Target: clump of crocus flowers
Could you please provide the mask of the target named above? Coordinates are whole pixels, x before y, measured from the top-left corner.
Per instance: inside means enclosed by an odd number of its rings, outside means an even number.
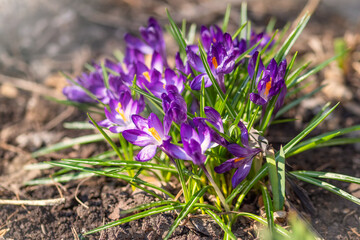
[[[201,26],[200,41],[204,50],[207,55],[206,62],[202,61],[199,46],[189,44],[186,48],[186,55],[181,58],[178,52],[175,57],[176,68],[169,68],[162,28],[154,18],[150,18],[148,26],[140,28],[141,38],[128,34],[123,37],[127,45],[123,62],[114,62],[106,59],[103,67],[95,63],[94,70],[74,79],[75,84],[65,87],[64,94],[70,100],[82,103],[93,103],[100,102],[105,105],[104,110],[106,119],[98,122],[98,126],[109,129],[112,133],[120,133],[129,143],[142,147],[135,158],[138,161],[151,161],[158,151],[164,152],[171,159],[191,160],[195,165],[204,166],[208,155],[212,148],[220,146],[228,151],[224,153],[229,159],[215,166],[215,172],[221,174],[236,168],[232,178],[232,184],[235,188],[249,173],[252,161],[262,150],[249,142],[248,130],[241,120],[237,121],[241,134],[241,143],[224,138],[224,120],[219,112],[210,106],[200,106],[204,109],[196,109],[191,113],[188,109],[195,107],[200,108],[198,95],[203,88],[210,88],[213,84],[210,78],[213,77],[223,93],[228,95],[227,88],[230,84],[228,76],[234,73],[239,67],[248,68],[248,73],[251,79],[256,74],[254,91],[249,94],[248,99],[258,105],[265,106],[273,96],[279,95],[277,109],[281,106],[286,90],[284,79],[286,68],[285,60],[278,65],[275,60],[271,60],[266,69],[261,59],[257,64],[259,51],[269,42],[270,36],[263,32],[257,35],[253,30],[249,41],[232,36],[215,25],[209,27]],[[146,96],[157,99],[161,104],[161,111],[150,112],[154,107],[145,110],[146,103],[151,105]],[[247,60],[237,61],[238,57],[248,50],[250,55]],[[179,137],[174,140],[171,133],[172,129],[179,131]],[[203,116],[193,116],[198,114],[203,111]],[[211,71],[206,71],[206,63]],[[258,64],[257,73],[253,72]],[[145,59],[151,59],[150,64]],[[216,99],[216,95],[209,97]]]

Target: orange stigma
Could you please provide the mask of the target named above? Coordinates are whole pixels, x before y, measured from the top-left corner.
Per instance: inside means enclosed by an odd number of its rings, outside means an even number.
[[[233,161],[236,163],[246,158],[244,157],[240,157],[242,158],[237,158]]]
[[[213,37],[213,42],[216,43],[216,39],[217,38]]]
[[[119,114],[122,118],[125,123],[127,120],[127,119],[124,114],[124,111],[123,111],[121,103],[119,101],[118,106],[115,110],[119,113]]]
[[[265,92],[264,93],[266,97],[267,97],[271,88],[272,80],[272,78],[270,78],[270,82],[269,80],[266,84]]]
[[[152,135],[157,141],[161,141],[161,138],[158,133],[155,129],[155,128],[152,127],[152,128],[147,129],[149,130],[149,131]]]
[[[150,76],[148,71],[147,71],[143,73],[143,75],[149,83],[150,82],[151,82]]]
[[[213,66],[214,64],[215,69],[217,69],[218,65],[216,58],[217,57],[213,57],[212,60]]]

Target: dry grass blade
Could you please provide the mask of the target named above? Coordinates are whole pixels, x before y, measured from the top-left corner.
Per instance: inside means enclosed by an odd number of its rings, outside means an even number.
[[[53,199],[35,200],[16,200],[4,199],[0,199],[0,205],[19,205],[38,206],[50,206],[59,205],[65,203],[65,198],[55,198],[57,199]]]

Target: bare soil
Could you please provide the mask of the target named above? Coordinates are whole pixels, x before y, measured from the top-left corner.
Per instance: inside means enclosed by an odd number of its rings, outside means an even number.
[[[76,109],[48,101],[43,97],[49,95],[61,98],[61,89],[65,82],[56,72],[63,70],[75,75],[81,73],[84,63],[110,55],[115,48],[123,49],[122,35],[127,31],[136,32],[138,27],[146,24],[148,16],[156,16],[162,23],[166,23],[164,7],[168,7],[177,22],[186,17],[189,22],[201,24],[220,23],[226,7],[221,1],[199,1],[184,3],[176,1],[55,1],[36,0],[30,2],[12,1],[0,14],[1,22],[0,33],[5,36],[0,43],[0,199],[52,199],[60,197],[60,191],[66,199],[66,203],[56,206],[37,207],[8,205],[0,205],[0,239],[76,239],[77,235],[120,218],[122,209],[128,209],[140,204],[154,201],[153,197],[141,191],[133,192],[125,182],[103,177],[95,177],[81,181],[74,181],[58,186],[60,190],[54,185],[24,186],[24,181],[51,175],[55,170],[23,170],[25,164],[71,157],[85,158],[110,148],[104,143],[79,146],[35,159],[31,158],[31,152],[65,139],[92,133],[93,131],[70,130],[63,128],[63,122],[86,121],[86,114]],[[360,124],[360,51],[359,22],[346,14],[346,4],[337,9],[331,6],[331,2],[320,4],[303,35],[293,48],[299,51],[299,61],[311,60],[315,64],[334,55],[334,42],[336,38],[343,37],[352,49],[345,60],[344,66],[340,71],[336,62],[311,79],[329,83],[329,87],[289,112],[288,117],[297,118],[296,122],[274,126],[269,133],[269,141],[277,148],[295,136],[327,101],[334,103],[341,101],[341,105],[312,135],[339,128]],[[324,190],[305,183],[292,180],[307,193],[311,202],[301,203],[290,186],[287,199],[324,239],[360,239],[360,207]],[[360,149],[358,145],[318,149],[287,159],[289,169],[301,169],[336,172],[360,177]],[[177,212],[169,212],[130,222],[87,237],[87,239],[162,239],[176,217]],[[305,5],[305,1],[278,1],[270,5],[263,1],[253,1],[249,3],[249,17],[254,20],[256,27],[265,25],[271,15],[278,19],[277,24],[280,28],[287,21],[293,20]],[[194,215],[176,229],[171,239],[221,239],[223,232],[212,220],[200,218]],[[256,239],[257,224],[250,220],[241,217],[234,227],[235,235],[241,239]],[[255,194],[249,194],[240,210],[260,214]],[[332,183],[360,198],[360,185],[328,181]],[[233,29],[238,20],[239,5],[236,1],[229,28]],[[349,8],[357,7],[356,2],[348,1]],[[168,49],[173,49],[167,34]],[[88,209],[75,200],[76,195]],[[180,189],[168,189],[176,194]],[[18,15],[13,14],[17,8]],[[360,137],[354,133],[352,137]],[[8,231],[2,235],[2,230]]]

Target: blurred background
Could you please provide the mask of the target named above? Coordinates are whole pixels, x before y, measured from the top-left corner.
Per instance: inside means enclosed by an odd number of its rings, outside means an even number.
[[[71,107],[67,107],[48,101],[44,97],[49,96],[64,99],[61,90],[68,83],[58,72],[63,71],[72,76],[79,75],[84,69],[84,64],[112,57],[115,50],[124,50],[123,36],[127,32],[138,35],[139,26],[146,26],[149,17],[154,16],[163,27],[168,24],[165,11],[166,7],[175,21],[180,25],[182,20],[186,19],[189,27],[191,23],[196,23],[199,29],[201,25],[221,24],[228,3],[232,6],[228,31],[232,34],[239,26],[241,1],[231,0],[203,0],[189,1],[165,0],[0,0],[0,193],[10,198],[13,193],[24,194],[25,190],[21,189],[23,182],[38,176],[39,172],[22,170],[24,165],[35,161],[30,154],[41,147],[47,146],[65,139],[86,133],[86,131],[64,130],[62,125],[64,121],[86,121],[86,115]],[[321,133],[321,128],[330,130],[360,123],[360,0],[309,0],[248,0],[248,17],[257,31],[262,31],[271,18],[276,18],[275,28],[281,29],[286,23],[295,21],[303,11],[313,12],[312,18],[293,48],[300,53],[296,62],[303,63],[310,60],[313,66],[348,48],[348,53],[338,61],[334,61],[320,73],[313,76],[310,80],[317,80],[317,87],[322,83],[327,84],[321,93],[305,101],[292,113],[298,121],[292,127],[291,134],[298,132],[325,103],[341,101],[341,105],[315,133]],[[314,162],[310,153],[308,160],[296,161],[297,167],[321,170],[330,170],[360,177],[360,146],[345,148],[335,148],[319,154],[321,158]],[[351,218],[339,219],[337,223],[333,222],[328,210],[337,208],[332,205],[323,210],[324,215],[317,226],[325,232],[333,230],[333,238],[343,226],[356,227],[357,222]],[[99,146],[91,145],[86,148],[78,148],[66,153],[68,157],[88,157],[98,150]],[[177,48],[169,33],[164,35],[170,59],[174,55]],[[273,131],[271,142],[283,143],[290,137]],[[360,186],[344,185],[345,189],[360,197]],[[59,159],[65,156],[60,154],[52,154],[39,160]],[[353,208],[354,206],[345,202],[339,209]],[[10,211],[1,214],[3,219],[12,216]],[[323,198],[315,207],[323,207]],[[340,235],[353,230],[344,229]],[[349,156],[344,161],[343,156]]]

